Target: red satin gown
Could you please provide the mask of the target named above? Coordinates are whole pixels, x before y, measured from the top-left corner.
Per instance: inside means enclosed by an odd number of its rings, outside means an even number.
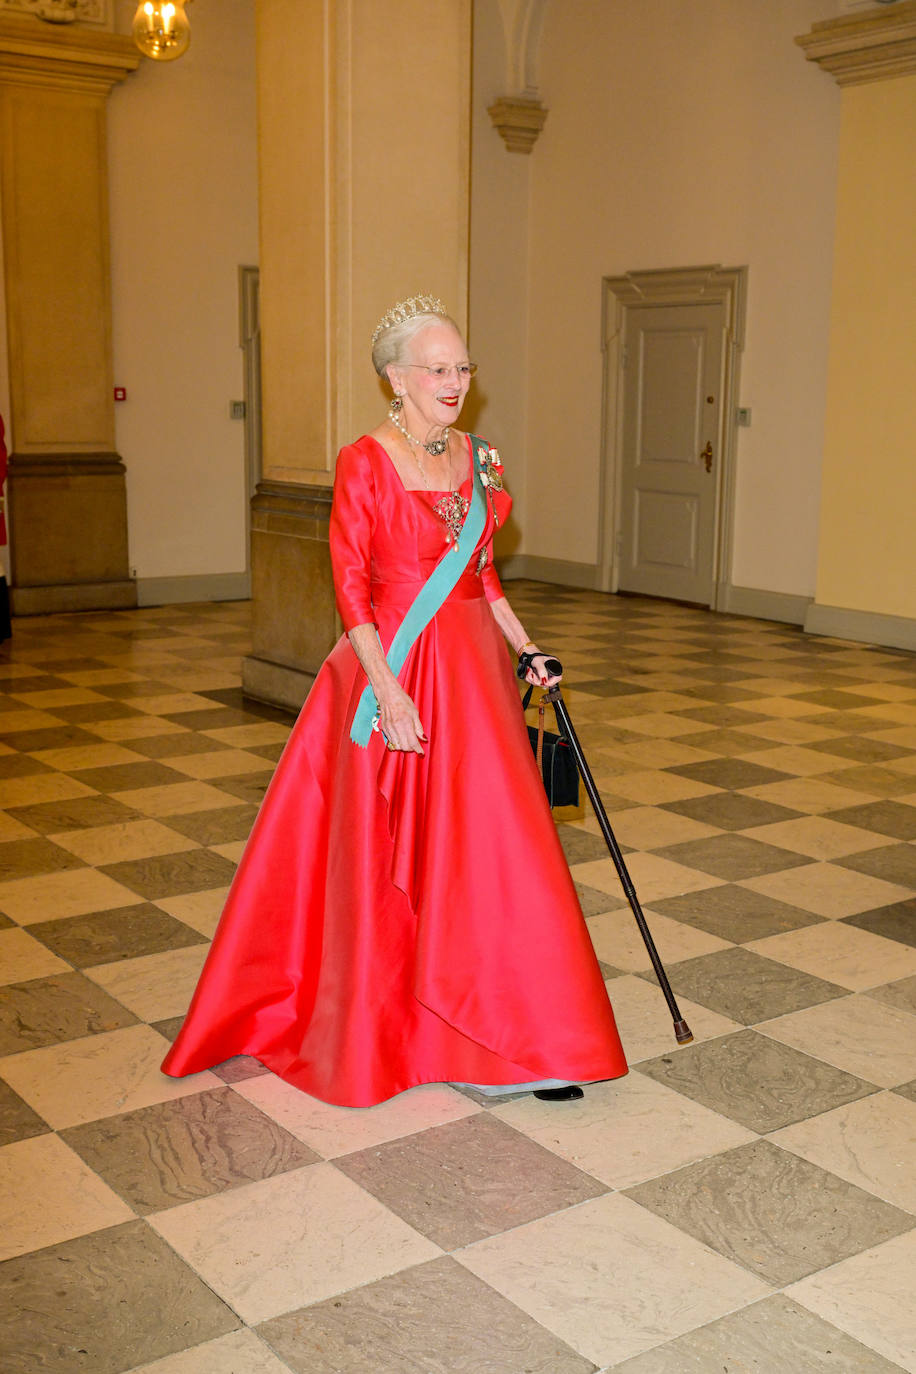
[[[411,649],[399,679],[416,704],[428,738],[424,756],[388,751],[380,732],[363,749],[349,740],[350,723],[367,680],[345,634],[323,664],[288,741],[251,833],[183,1027],[162,1068],[183,1077],[246,1053],[298,1088],[329,1103],[364,1107],[425,1082],[528,1083],[550,1078],[584,1082],[623,1075],[627,1067],[608,999],[530,747],[509,655],[488,604],[503,594],[492,563],[493,502],[502,523],[511,499],[491,489],[485,531],[456,588]],[[447,529],[432,507],[444,493],[405,490],[386,452],[366,436],[339,454],[330,532],[335,588],[345,628],[374,621],[386,649],[411,601],[447,547]]]

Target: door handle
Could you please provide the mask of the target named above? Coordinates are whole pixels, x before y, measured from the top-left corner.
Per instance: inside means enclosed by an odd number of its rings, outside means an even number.
[[[705,448],[700,454],[700,458],[704,460],[706,472],[710,473],[712,468],[713,456],[713,451],[711,441],[707,441]]]

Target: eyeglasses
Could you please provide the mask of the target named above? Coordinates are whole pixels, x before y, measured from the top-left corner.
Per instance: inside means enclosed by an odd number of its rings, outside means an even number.
[[[479,366],[475,363],[467,363],[452,366],[440,365],[405,364],[401,365],[423,370],[437,382],[450,379],[452,374],[456,373],[459,382],[468,381],[476,375]]]

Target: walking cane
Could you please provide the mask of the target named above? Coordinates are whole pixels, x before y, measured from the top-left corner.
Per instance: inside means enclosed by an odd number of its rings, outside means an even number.
[[[560,733],[570,747],[575,762],[648,953],[655,973],[672,1017],[675,1036],[679,1045],[693,1041],[693,1035],[682,1016],[643,913],[632,881],[571,720],[558,683],[545,691],[545,697],[553,705]],[[545,670],[551,677],[562,674],[562,664],[555,658],[546,658]],[[525,678],[532,655],[522,655],[517,670],[518,678]]]

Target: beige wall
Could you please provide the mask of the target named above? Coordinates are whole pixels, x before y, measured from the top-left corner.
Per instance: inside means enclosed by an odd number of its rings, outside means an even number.
[[[916,336],[916,76],[844,89],[836,254],[817,597],[819,605],[916,619],[916,414],[912,404]]]
[[[489,321],[490,337],[475,332],[475,350],[515,356],[518,318],[528,321],[529,402],[522,416],[505,395],[512,382],[504,366],[480,421],[505,449],[511,475],[522,453],[526,470],[523,551],[582,563],[597,561],[602,413],[601,278],[634,270],[714,263],[749,267],[747,346],[742,365],[741,403],[753,407],[753,428],[739,431],[733,583],[809,597],[814,592],[834,215],[839,92],[831,80],[807,66],[792,40],[815,20],[835,13],[835,0],[705,0],[701,5],[673,0],[550,0],[540,50],[540,89],[551,113],[529,160],[506,153],[492,129],[489,149],[475,158],[473,188],[472,320]],[[506,269],[506,239],[523,239],[523,229],[501,212],[507,179],[527,160],[530,180],[526,285]],[[496,96],[501,75],[490,53],[476,49],[475,125],[484,144],[482,108]],[[497,0],[477,0],[478,27],[494,29]],[[499,226],[487,237],[478,229],[481,217]]]
[[[128,400],[116,407],[117,448],[127,466],[130,560],[141,579],[245,572],[247,508],[242,423],[229,419],[229,401],[242,396],[242,356],[239,346],[238,266],[258,263],[253,0],[202,0],[188,9],[193,39],[188,53],[174,64],[144,63],[108,102],[115,384],[127,387]],[[127,30],[135,7],[131,0],[118,0],[118,27]]]

